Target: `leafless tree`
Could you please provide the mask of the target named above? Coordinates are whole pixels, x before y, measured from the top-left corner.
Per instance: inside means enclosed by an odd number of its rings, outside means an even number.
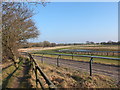
[[[28,39],[37,37],[39,34],[36,26],[35,25],[35,24],[31,18],[34,14],[32,10],[29,9],[25,3],[11,2],[6,2],[2,3],[2,5],[3,10],[2,13],[2,42],[3,56],[3,60],[11,59],[11,60],[15,62],[16,64],[15,59],[18,58],[18,51],[17,51],[21,44],[24,43]]]

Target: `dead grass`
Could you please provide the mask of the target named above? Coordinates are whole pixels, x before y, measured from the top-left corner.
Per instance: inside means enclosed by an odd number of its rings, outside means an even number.
[[[84,72],[82,72],[74,70],[68,68],[58,67],[51,65],[45,64],[41,64],[41,62],[37,60],[36,60],[38,64],[42,69],[43,71],[54,84],[59,88],[117,88],[117,85],[116,85],[114,80],[111,78],[107,76],[103,75],[93,74],[93,75],[91,78],[88,73]],[[36,82],[31,82],[34,83]]]
[[[118,45],[88,45],[80,46],[81,45],[72,47],[74,49],[85,49],[98,50],[105,50],[106,52],[106,50],[110,51],[108,50],[118,51],[119,50]]]
[[[38,47],[26,48],[22,48],[18,50],[20,52],[24,52],[33,51],[46,50],[57,49],[64,48],[68,48],[72,46],[57,46],[55,47],[48,47],[42,48],[44,47]]]

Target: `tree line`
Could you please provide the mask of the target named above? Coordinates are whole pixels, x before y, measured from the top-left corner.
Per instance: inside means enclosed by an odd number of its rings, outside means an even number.
[[[44,42],[33,43],[29,43],[31,42],[23,44],[22,48],[26,48],[37,47],[44,47],[42,48],[46,47],[50,47],[61,46],[76,45],[94,45],[92,44],[97,45],[120,45],[120,42],[115,42],[111,41],[105,42],[96,43],[91,41],[87,41],[86,43],[58,43],[60,44],[56,43],[52,43],[48,41],[42,41]]]
[[[116,42],[110,41],[106,42],[102,42],[99,44],[104,45],[120,45],[120,41]]]
[[[54,43],[50,43],[49,41],[42,41],[44,42],[34,43],[26,43],[22,44],[22,48],[26,48],[35,47],[54,47],[58,44]]]
[[[120,45],[120,41],[116,42],[110,40],[106,42],[102,42],[96,43],[92,41],[86,41],[86,44],[90,44],[103,45]]]

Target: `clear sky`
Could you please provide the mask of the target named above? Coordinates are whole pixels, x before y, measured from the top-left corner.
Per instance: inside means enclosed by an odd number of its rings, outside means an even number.
[[[36,42],[41,42],[46,40],[47,41],[58,43],[81,43],[88,41],[99,42],[112,40],[113,41],[118,41],[118,3],[116,2],[93,2],[51,2],[53,3],[48,3],[46,7],[40,6],[35,8],[35,12],[37,12],[37,13],[33,18],[33,19],[41,34],[40,35],[37,39],[33,39],[29,41]]]

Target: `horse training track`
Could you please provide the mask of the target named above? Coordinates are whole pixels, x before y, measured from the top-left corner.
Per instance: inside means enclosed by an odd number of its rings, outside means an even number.
[[[118,82],[120,81],[118,80],[119,78],[119,73],[120,75],[119,70],[120,70],[119,66],[111,65],[101,64],[97,63],[93,63],[92,66],[92,73],[94,73],[106,75],[111,77],[115,79],[117,83]],[[89,69],[89,62],[79,61],[72,60],[60,59],[59,62],[59,66],[65,67],[81,71],[86,72],[88,72],[88,74],[90,70]],[[56,58],[44,57],[43,59],[44,63],[53,64],[53,65],[57,65],[57,59]],[[41,57],[42,56],[33,56],[33,58],[38,60],[42,60]]]

